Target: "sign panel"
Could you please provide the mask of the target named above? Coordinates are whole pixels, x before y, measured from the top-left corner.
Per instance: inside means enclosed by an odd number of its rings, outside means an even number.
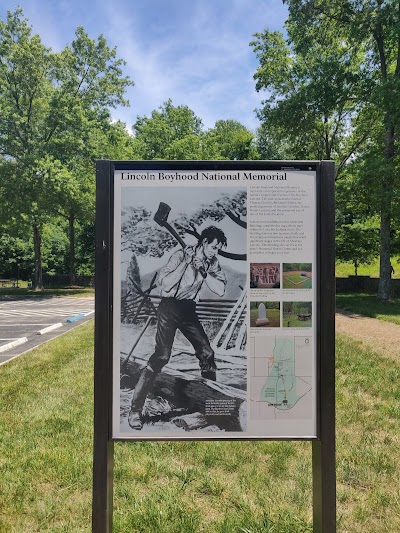
[[[113,318],[113,359],[112,436],[117,439],[184,439],[315,438],[317,434],[317,194],[316,164],[304,169],[289,168],[278,170],[232,164],[224,171],[223,161],[214,166],[201,162],[191,163],[185,168],[162,162],[146,162],[141,170],[137,161],[131,168],[116,169],[114,173]]]

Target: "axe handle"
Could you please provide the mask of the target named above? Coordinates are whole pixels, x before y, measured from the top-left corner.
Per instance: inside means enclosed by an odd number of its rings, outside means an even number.
[[[171,234],[178,242],[182,247],[182,248],[186,248],[186,244],[185,243],[181,237],[173,227],[166,221],[161,224],[171,233]]]

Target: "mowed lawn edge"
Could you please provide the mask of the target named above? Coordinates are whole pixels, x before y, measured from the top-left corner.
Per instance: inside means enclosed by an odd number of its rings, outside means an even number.
[[[385,303],[379,301],[375,295],[360,293],[349,293],[345,294],[336,294],[336,303],[337,311],[342,311],[350,313],[356,313],[365,316],[394,323],[400,325],[400,297],[394,298],[390,301]]]
[[[114,531],[161,533],[192,532],[291,533],[312,531],[311,442],[250,442],[115,443],[115,462]],[[93,323],[90,322],[0,368],[0,461],[1,471],[0,494],[0,531],[10,533],[33,532],[78,532],[91,530],[93,374]],[[379,532],[400,530],[399,487],[399,400],[400,366],[393,361],[385,360],[346,336],[338,335],[337,340],[337,431],[338,531],[370,531]]]
[[[89,531],[92,471],[93,399],[93,320],[67,334],[48,342],[21,356],[16,360],[0,367],[0,380],[2,384],[0,392],[0,458],[1,472],[0,495],[0,532]]]

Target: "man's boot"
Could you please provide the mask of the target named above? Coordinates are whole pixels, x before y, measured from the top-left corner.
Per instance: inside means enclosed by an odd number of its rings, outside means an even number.
[[[148,366],[146,366],[141,370],[140,375],[133,394],[131,405],[131,409],[128,416],[128,423],[132,429],[141,430],[143,425],[141,416],[143,407],[148,393],[152,387],[156,377],[155,372]]]
[[[204,347],[200,350],[195,352],[195,356],[198,358],[201,371],[201,377],[214,381],[216,381],[216,372],[217,368],[214,357],[215,357],[214,351],[212,350],[211,346],[207,347]]]
[[[206,370],[201,370],[201,376],[204,378],[214,381],[216,381],[216,370],[214,369],[210,369]]]

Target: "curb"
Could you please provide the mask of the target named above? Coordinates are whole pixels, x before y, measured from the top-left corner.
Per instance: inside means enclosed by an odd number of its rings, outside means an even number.
[[[37,331],[37,335],[42,335],[46,333],[51,331],[60,327],[62,327],[62,323],[57,323],[52,325],[42,329],[42,330]]]
[[[67,323],[71,323],[79,319],[84,317],[85,315],[85,313],[81,313],[79,314],[78,314],[72,317],[67,319],[66,321]]]
[[[22,344],[28,341],[27,337],[23,337],[18,339],[17,339],[0,347],[0,353],[1,353],[7,350]]]
[[[36,345],[30,348],[29,348],[25,351],[15,355],[9,358],[2,362],[0,362],[0,366],[4,365],[14,360],[19,357],[39,348],[39,347],[51,342],[55,339],[53,338],[49,338],[51,339],[44,340],[40,345]],[[56,336],[55,338],[57,338],[68,334],[72,330],[68,329],[64,331],[63,331]],[[80,327],[84,325],[87,322],[83,322],[83,323],[76,326],[76,327]]]

